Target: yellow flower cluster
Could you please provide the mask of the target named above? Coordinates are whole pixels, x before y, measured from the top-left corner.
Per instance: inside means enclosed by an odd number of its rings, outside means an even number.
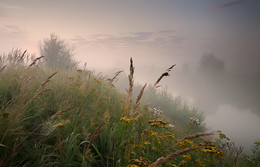
[[[249,158],[246,158],[247,161],[251,162],[253,161]]]
[[[133,156],[137,155],[136,154],[133,150],[130,154]]]
[[[189,146],[194,147],[195,145],[192,141],[185,139],[185,140],[178,143],[178,146],[182,148],[188,147]]]
[[[175,139],[175,135],[174,137],[173,133],[169,132],[166,132],[167,135],[173,139]]]
[[[185,155],[183,155],[183,159],[184,158],[188,160],[191,160],[191,155],[189,154]]]
[[[150,132],[150,136],[148,137],[154,137],[152,136],[158,137],[158,133],[153,131],[148,131]]]
[[[173,167],[177,167],[177,165],[168,163],[166,164]]]
[[[146,148],[142,145],[140,145],[134,144],[132,147],[132,149],[138,148],[142,149]]]
[[[121,117],[121,119],[120,120],[124,122],[129,123],[132,121],[137,121],[137,119],[135,118]]]
[[[148,141],[145,141],[144,144],[145,145],[149,145],[152,144]]]
[[[69,124],[69,120],[62,120],[61,122],[52,126],[52,127],[65,126],[68,122]]]
[[[137,158],[139,159],[134,159],[132,160],[134,164],[145,167],[149,167],[150,165],[149,166],[150,162],[149,160],[142,157]]]
[[[157,151],[159,150],[157,147],[153,146],[152,145],[152,150]]]
[[[201,166],[206,166],[205,162],[198,160],[194,160]]]
[[[126,167],[139,167],[139,166],[131,164]]]
[[[168,123],[162,120],[150,120],[147,122],[149,122],[151,126],[153,126],[161,128],[162,127],[167,128],[167,126],[166,126]]]
[[[219,149],[215,147],[207,147],[209,148],[202,149],[201,152],[209,153],[213,153],[217,155],[218,157],[223,159],[223,152]]]

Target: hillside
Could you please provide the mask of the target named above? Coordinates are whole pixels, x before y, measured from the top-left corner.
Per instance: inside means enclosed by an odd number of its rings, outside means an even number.
[[[130,166],[206,166],[219,166],[228,165],[232,166],[239,162],[238,166],[255,166],[259,160],[247,157],[240,157],[232,156],[226,160],[223,144],[229,140],[221,131],[210,133],[204,133],[205,127],[200,124],[203,120],[203,114],[189,107],[179,99],[174,99],[167,92],[155,90],[152,85],[134,89],[133,77],[134,73],[133,61],[130,62],[129,87],[125,95],[112,85],[117,76],[110,78],[95,74],[87,69],[77,69],[63,70],[48,68],[41,65],[37,58],[27,62],[24,53],[10,54],[8,58],[1,56],[0,69],[0,166]],[[212,136],[220,136],[216,140]],[[132,93],[136,94],[134,99]]]

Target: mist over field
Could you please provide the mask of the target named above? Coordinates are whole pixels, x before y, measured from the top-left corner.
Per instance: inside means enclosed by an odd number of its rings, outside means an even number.
[[[129,70],[129,58],[133,57],[135,68],[135,82],[142,84],[146,83],[153,84],[160,75],[171,65],[176,64],[169,77],[165,78],[160,84],[165,89],[174,96],[180,96],[192,106],[205,113],[205,125],[211,131],[220,129],[238,145],[243,145],[248,154],[254,142],[260,139],[260,64],[260,30],[260,0],[239,0],[227,1],[223,0],[211,1],[198,0],[194,1],[162,1],[148,0],[140,1],[136,0],[126,1],[75,1],[61,0],[53,1],[13,0],[13,1],[0,1],[0,53],[7,53],[14,48],[20,48],[39,55],[39,44],[51,33],[55,33],[74,47],[74,59],[80,62],[81,67],[86,62],[88,68],[105,76],[112,76],[116,71],[123,70],[116,85],[127,85],[126,76]]]
[[[243,145],[245,150],[249,153],[253,142],[260,137],[260,131],[258,127],[260,127],[260,104],[258,103],[260,88],[259,89],[260,82],[258,70],[258,66],[241,69],[242,70],[233,71],[226,69],[226,63],[222,60],[216,57],[213,53],[202,55],[197,65],[193,65],[185,64],[175,67],[170,77],[166,78],[161,84],[163,90],[167,89],[167,91],[172,93],[175,96],[180,96],[191,105],[206,113],[206,118],[205,122],[209,130],[216,130],[220,129],[227,133],[238,146]],[[142,66],[136,67],[136,82],[142,84],[146,82],[153,84],[163,71],[170,65],[169,63],[164,63],[168,66],[162,67],[150,66],[144,67]],[[128,79],[123,77],[117,86],[126,85]],[[114,69],[109,72],[112,76],[112,71],[116,71],[120,69]],[[256,69],[249,73],[249,68]]]

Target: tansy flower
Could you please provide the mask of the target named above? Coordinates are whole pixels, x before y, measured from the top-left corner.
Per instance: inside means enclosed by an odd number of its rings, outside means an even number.
[[[143,143],[145,144],[146,145],[152,144],[151,143],[147,141]]]
[[[191,160],[191,158],[190,154],[186,154],[188,155],[183,155],[183,158],[190,160]]]
[[[69,120],[62,120],[61,122],[52,126],[52,127],[63,126],[65,126],[68,122],[69,124]]]

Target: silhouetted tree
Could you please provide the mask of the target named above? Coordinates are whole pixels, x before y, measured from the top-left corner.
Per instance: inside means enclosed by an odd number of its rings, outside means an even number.
[[[200,62],[199,66],[199,70],[201,70],[203,72],[215,74],[218,73],[224,73],[225,71],[225,66],[224,61],[220,59],[213,54],[212,53],[210,54],[206,54],[202,56]]]
[[[43,43],[40,44],[40,52],[41,56],[44,56],[44,62],[46,66],[51,67],[62,69],[66,69],[75,67],[77,66],[77,62],[72,59],[73,54],[73,50],[65,41],[65,40],[59,38],[56,34],[52,33],[51,35],[50,33],[50,38],[44,39]]]

